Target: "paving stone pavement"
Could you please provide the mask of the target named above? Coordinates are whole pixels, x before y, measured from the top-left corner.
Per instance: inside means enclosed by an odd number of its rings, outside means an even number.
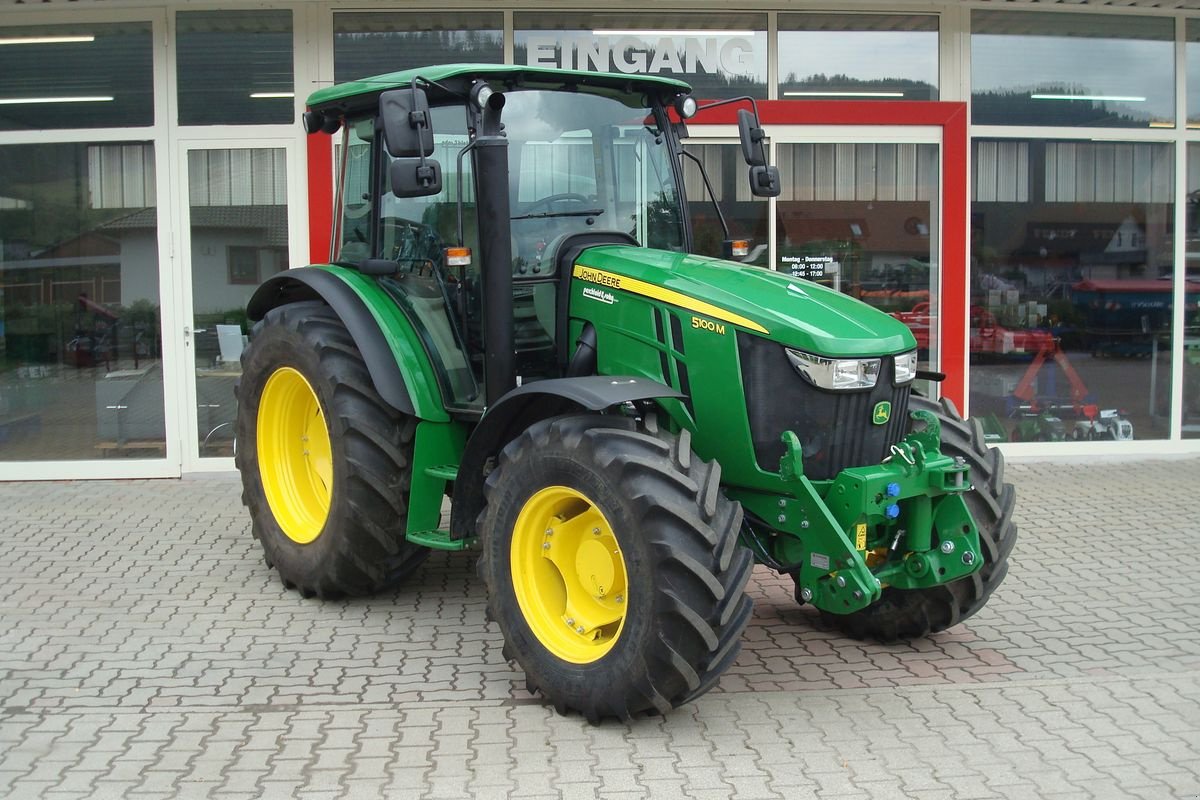
[[[750,585],[757,606],[740,658],[714,691],[668,716],[592,727],[577,716],[560,717],[525,692],[523,677],[502,659],[499,632],[487,622],[471,556],[437,554],[402,588],[386,596],[340,602],[301,601],[263,565],[232,475],[171,481],[0,483],[0,798],[459,798],[1001,798],[1200,798],[1200,536],[1193,508],[1200,490],[1200,458],[1166,460],[1009,465],[1007,478],[1017,484],[1020,536],[1008,580],[986,608],[968,622],[926,640],[895,646],[863,644],[823,630],[813,612],[794,605],[789,582],[760,567]]]

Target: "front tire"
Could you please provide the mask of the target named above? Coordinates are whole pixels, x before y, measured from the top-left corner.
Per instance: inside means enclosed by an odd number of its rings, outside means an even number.
[[[562,714],[574,708],[593,723],[606,716],[625,720],[646,710],[663,713],[708,691],[736,657],[753,606],[744,592],[753,564],[751,553],[737,543],[742,507],[721,495],[719,465],[699,460],[691,451],[688,433],[678,437],[620,416],[578,415],[537,422],[506,447],[485,485],[487,505],[481,517],[482,552],[479,569],[488,590],[490,612],[505,637],[505,655],[523,667],[531,691],[540,690]]]
[[[253,339],[242,355],[243,374],[238,386],[237,448],[236,461],[243,483],[243,502],[251,513],[253,534],[263,547],[266,562],[277,569],[285,586],[308,596],[327,598],[371,594],[398,582],[424,560],[429,550],[406,541],[405,534],[415,420],[386,404],[375,389],[361,355],[344,324],[332,309],[320,302],[302,302],[274,308],[255,326]]]
[[[983,560],[982,568],[971,575],[945,585],[916,590],[885,589],[880,600],[868,607],[848,615],[838,615],[822,612],[822,619],[829,625],[857,639],[872,639],[889,642],[916,638],[944,630],[969,618],[985,605],[1007,574],[1009,556],[1017,538],[1017,529],[1013,519],[1015,492],[1013,485],[1004,482],[1004,460],[1000,450],[986,446],[980,422],[964,420],[950,400],[943,400],[942,404],[914,395],[910,399],[910,410],[927,410],[937,417],[942,427],[942,454],[966,458],[973,489],[964,495],[964,500],[978,528]]]

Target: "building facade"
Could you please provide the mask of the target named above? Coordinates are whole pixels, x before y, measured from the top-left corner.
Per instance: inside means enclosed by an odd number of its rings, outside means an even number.
[[[597,12],[577,3],[412,7],[375,3],[7,2],[0,14],[0,479],[166,476],[232,468],[234,389],[248,326],[243,307],[256,285],[272,273],[327,257],[334,146],[329,137],[305,137],[297,123],[308,93],[332,83],[427,64],[457,61],[511,63],[677,76],[691,82],[698,98],[756,97],[783,180],[782,196],[765,201],[749,195],[731,116],[710,112],[689,126],[689,142],[736,234],[753,240],[749,262],[829,284],[899,317],[914,330],[926,363],[950,376],[939,389],[983,421],[990,440],[1028,454],[1200,453],[1200,3],[851,2],[834,11],[817,3],[679,3]],[[697,166],[684,169],[698,251],[716,253],[722,234]],[[573,190],[574,172],[543,166],[517,178],[530,198]]]

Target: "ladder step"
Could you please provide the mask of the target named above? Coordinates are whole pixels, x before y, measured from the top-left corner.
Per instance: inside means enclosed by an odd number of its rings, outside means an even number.
[[[452,551],[460,551],[469,548],[475,541],[471,539],[451,539],[449,531],[438,529],[430,530],[409,532],[405,537],[409,542],[434,549]]]
[[[456,480],[459,468],[455,465],[438,465],[425,468],[424,473],[430,477],[450,481]]]

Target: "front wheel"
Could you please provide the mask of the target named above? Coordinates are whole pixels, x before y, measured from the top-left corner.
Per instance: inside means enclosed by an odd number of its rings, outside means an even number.
[[[943,454],[966,459],[973,488],[964,495],[964,500],[978,529],[983,559],[982,568],[971,575],[944,585],[915,590],[885,589],[879,601],[849,615],[821,614],[826,623],[854,637],[890,641],[911,639],[944,630],[967,619],[984,606],[1007,574],[1009,556],[1018,535],[1013,515],[1015,505],[1015,491],[1012,485],[1004,482],[1004,460],[1000,451],[985,444],[982,428],[978,420],[964,420],[949,399],[940,404],[915,395],[910,398],[910,410],[928,410],[937,417],[941,425]]]
[[[721,495],[719,465],[701,460],[691,453],[688,434],[678,437],[623,417],[578,415],[537,422],[506,447],[485,486],[487,503],[479,527],[482,539],[480,571],[488,589],[490,612],[505,637],[505,654],[524,669],[531,690],[540,690],[560,712],[579,710],[592,723],[606,716],[625,720],[643,711],[665,712],[707,691],[736,657],[752,605],[744,590],[753,565],[751,553],[737,543],[742,507]]]

